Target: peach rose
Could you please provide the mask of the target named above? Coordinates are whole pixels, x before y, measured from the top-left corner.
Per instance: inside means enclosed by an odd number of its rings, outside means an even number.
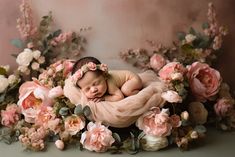
[[[192,92],[198,99],[200,101],[204,101],[212,96],[213,96],[218,93],[220,85],[222,80],[218,71],[208,66],[210,65],[207,64],[198,62],[194,62],[191,66],[188,67],[188,71],[187,76],[189,80],[189,84]]]
[[[196,124],[203,124],[207,122],[208,111],[206,109],[202,103],[198,102],[191,102],[188,107],[189,117],[192,122]]]
[[[214,109],[216,114],[217,115],[221,117],[224,117],[229,115],[229,114],[232,110],[234,106],[234,99],[230,98],[222,98],[218,100],[217,99],[217,103],[214,105]]]
[[[155,70],[156,71],[160,70],[166,63],[166,61],[162,55],[158,54],[154,54],[150,59],[150,64],[151,68]]]
[[[42,106],[38,113],[36,115],[35,120],[35,124],[39,126],[44,126],[46,129],[48,125],[48,121],[52,119],[55,119],[56,115],[55,115],[52,107],[48,106]]]
[[[94,122],[89,122],[87,126],[87,129],[89,129],[82,134],[80,142],[82,143],[84,148],[91,151],[100,152],[105,152],[115,141],[113,137],[112,136],[112,132],[106,127],[99,122],[93,123]]]
[[[65,130],[66,131],[71,135],[75,135],[76,134],[85,127],[85,119],[82,117],[75,115],[73,115],[68,117],[64,120]]]
[[[159,108],[153,108],[148,112],[139,117],[136,123],[136,125],[139,129],[144,131],[145,134],[150,135],[156,136],[163,137],[167,136],[171,134],[172,127],[170,118],[169,117],[168,110],[166,109],[162,109],[161,113]]]
[[[170,81],[172,80],[172,76],[175,76],[172,74],[179,73],[183,75],[184,75],[187,70],[183,65],[178,62],[171,62],[167,64],[159,71],[158,75],[159,73],[160,78],[166,81]]]
[[[51,99],[48,97],[49,89],[41,85],[36,81],[28,81],[21,85],[21,86],[19,90],[19,100],[17,104],[20,106],[22,113],[25,117],[25,121],[30,123],[34,123],[37,114],[40,110],[42,105],[43,106],[48,106],[52,105],[52,99]]]

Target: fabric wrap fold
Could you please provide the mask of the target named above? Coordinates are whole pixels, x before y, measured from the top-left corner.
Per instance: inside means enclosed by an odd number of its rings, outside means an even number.
[[[154,72],[149,70],[139,74],[142,80],[143,84],[143,88],[138,94],[127,97],[119,101],[115,102],[104,101],[98,102],[88,101],[84,95],[79,89],[80,88],[76,88],[69,77],[65,82],[64,90],[64,94],[74,105],[81,104],[84,108],[84,106],[88,105],[92,112],[91,116],[93,120],[102,122],[106,125],[119,128],[127,127],[134,123],[138,118],[141,115],[154,106],[162,107],[164,105],[165,101],[161,98],[161,94],[164,88],[164,83],[160,81]]]

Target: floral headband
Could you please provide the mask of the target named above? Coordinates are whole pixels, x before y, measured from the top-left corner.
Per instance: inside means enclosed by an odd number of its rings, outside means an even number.
[[[88,71],[93,71],[100,70],[106,73],[107,73],[108,69],[106,64],[96,64],[92,62],[90,62],[84,65],[79,69],[72,75],[72,81],[76,86],[77,81],[82,78],[84,74]]]

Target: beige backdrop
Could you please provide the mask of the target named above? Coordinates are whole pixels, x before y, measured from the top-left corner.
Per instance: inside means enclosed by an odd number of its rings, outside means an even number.
[[[215,5],[217,10],[219,21],[229,27],[230,33],[225,39],[223,51],[224,55],[219,58],[217,65],[225,80],[235,89],[235,75],[233,75],[235,62],[235,50],[233,42],[235,38],[235,14],[234,7],[235,1],[232,0],[32,0],[31,2],[35,19],[38,22],[41,17],[51,11],[55,20],[55,27],[61,28],[65,31],[71,30],[75,31],[87,26],[91,26],[92,30],[84,34],[88,40],[87,50],[86,55],[93,55],[108,63],[113,68],[127,68],[134,69],[129,65],[120,60],[118,55],[120,51],[129,48],[147,47],[145,40],[148,39],[163,43],[165,45],[171,45],[173,39],[176,39],[175,32],[183,30],[187,30],[191,25],[197,27],[206,20],[207,6],[207,2],[212,1]],[[19,0],[0,0],[0,51],[1,55],[0,60],[0,64],[9,64],[15,67],[15,59],[9,55],[20,51],[9,44],[10,40],[20,36],[16,28],[16,20],[19,15]]]

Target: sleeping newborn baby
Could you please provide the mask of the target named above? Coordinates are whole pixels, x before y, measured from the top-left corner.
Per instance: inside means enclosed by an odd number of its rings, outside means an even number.
[[[124,97],[132,95],[137,94],[142,87],[142,82],[139,76],[136,74],[130,71],[126,70],[113,70],[108,72],[107,65],[103,64],[97,59],[93,57],[85,57],[80,59],[74,64],[74,66],[72,72],[72,81],[75,85],[81,89],[81,90],[89,100],[91,100],[95,102],[104,101],[117,101],[123,99]]]

